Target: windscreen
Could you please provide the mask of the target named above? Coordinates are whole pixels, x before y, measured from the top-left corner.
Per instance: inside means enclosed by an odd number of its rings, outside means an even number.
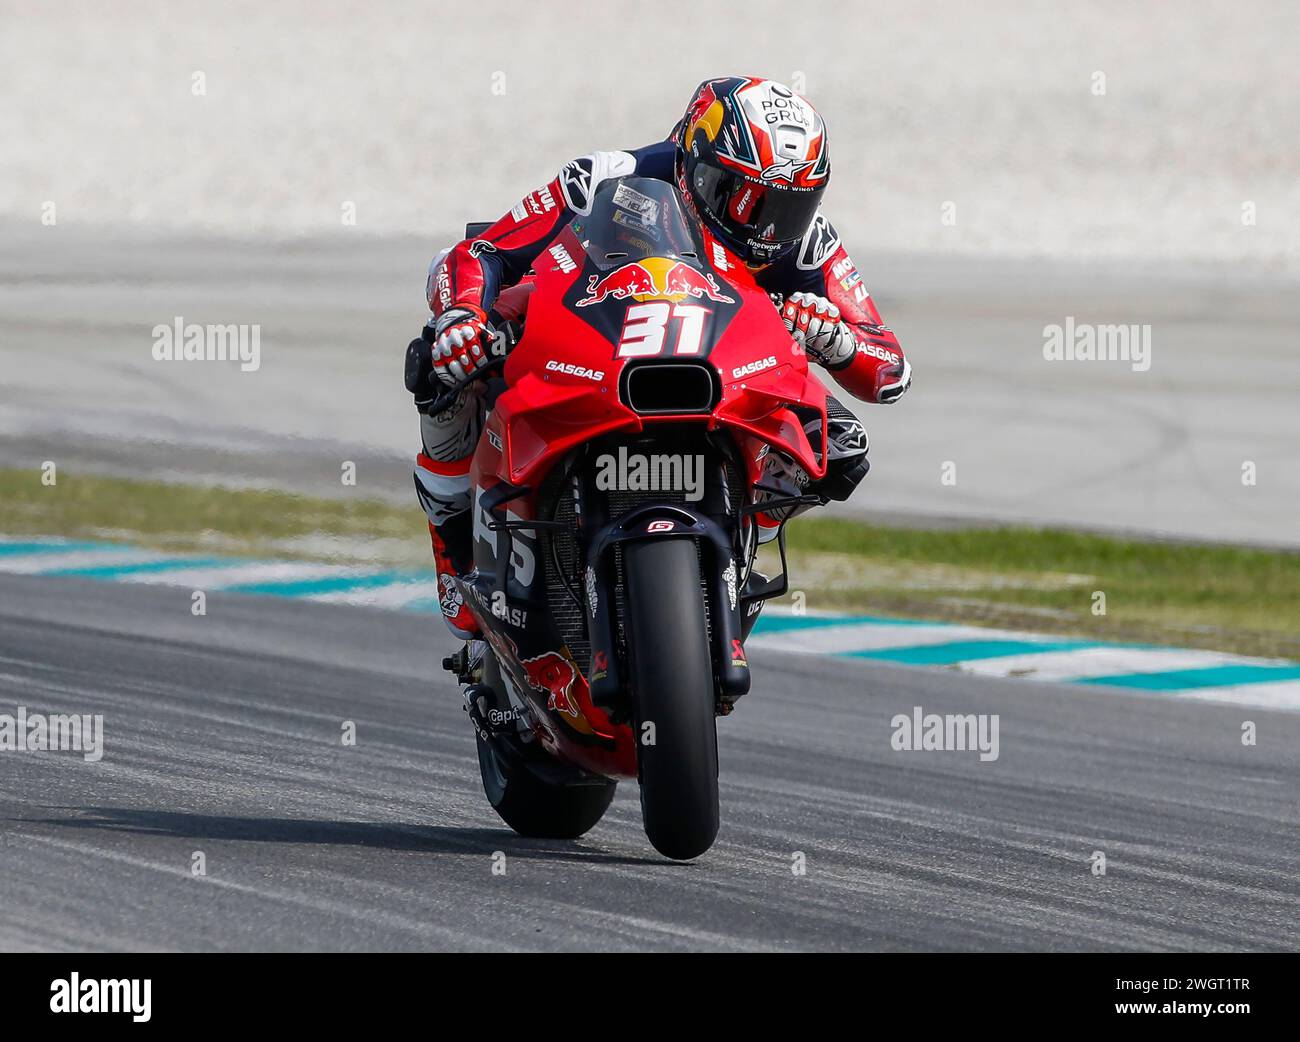
[[[676,190],[668,182],[636,177],[628,177],[602,184],[597,191],[590,216],[577,216],[571,223],[571,228],[597,267],[602,270],[609,270],[627,262],[652,257],[679,257],[703,263],[704,252],[699,233],[686,216]]]

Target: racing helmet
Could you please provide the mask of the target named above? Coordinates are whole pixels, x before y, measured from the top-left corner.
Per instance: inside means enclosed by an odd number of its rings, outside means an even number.
[[[675,132],[678,187],[713,234],[746,263],[757,268],[771,263],[795,248],[813,221],[831,176],[824,121],[811,104],[783,84],[755,77],[725,77],[706,81],[697,88]]]

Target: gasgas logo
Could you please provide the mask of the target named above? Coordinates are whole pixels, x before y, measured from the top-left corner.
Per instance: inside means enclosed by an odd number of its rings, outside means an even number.
[[[774,367],[778,364],[775,356],[768,356],[767,358],[753,361],[744,365],[732,369],[732,378],[737,379],[758,373]]]
[[[603,380],[605,375],[604,371],[596,370],[557,360],[549,360],[544,367],[548,371],[557,372],[599,382]]]
[[[721,303],[734,303],[734,299],[722,293],[712,275],[698,270],[683,262],[670,258],[654,257],[624,264],[602,277],[594,274],[589,277],[586,297],[576,301],[576,306],[583,307],[599,303],[607,299],[644,301],[655,300],[681,301],[689,298],[710,300]]]

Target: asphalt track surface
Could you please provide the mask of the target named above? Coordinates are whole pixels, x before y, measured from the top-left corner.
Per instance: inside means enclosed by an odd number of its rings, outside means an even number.
[[[453,683],[434,665],[447,643],[430,617],[213,593],[205,617],[191,616],[188,591],[0,575],[0,711],[104,713],[105,757],[92,764],[71,753],[0,752],[0,950],[795,949],[1292,950],[1299,948],[1300,714],[1209,705],[1166,696],[983,678],[754,650],[755,688],[720,726],[723,826],[715,848],[692,864],[663,861],[642,836],[635,788],[624,783],[605,820],[577,843],[522,840],[499,823],[480,791],[472,733]],[[1000,758],[983,764],[971,753],[907,753],[890,749],[891,716],[924,711],[999,713]],[[1240,744],[1244,719],[1255,722],[1258,745]],[[357,745],[340,743],[343,721],[356,722]],[[193,852],[206,855],[206,877],[191,876]],[[1092,852],[1105,852],[1106,875],[1089,871]],[[791,872],[796,851],[806,856],[806,875]],[[495,852],[504,853],[505,875],[492,874]]]

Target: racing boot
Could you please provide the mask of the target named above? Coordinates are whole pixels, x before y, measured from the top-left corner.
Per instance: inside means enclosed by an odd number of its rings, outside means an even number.
[[[469,511],[463,511],[450,517],[438,526],[429,521],[430,536],[438,575],[439,604],[446,622],[453,635],[462,640],[482,639],[482,633],[462,594],[454,582],[454,578],[464,578],[473,572],[471,515]]]
[[[415,491],[427,518],[438,577],[438,593],[440,608],[453,635],[466,640],[482,637],[480,628],[454,581],[456,577],[466,577],[474,570],[470,475],[471,459],[481,428],[481,404],[478,396],[467,393],[436,416],[421,414],[422,451],[418,454],[414,474]]]

